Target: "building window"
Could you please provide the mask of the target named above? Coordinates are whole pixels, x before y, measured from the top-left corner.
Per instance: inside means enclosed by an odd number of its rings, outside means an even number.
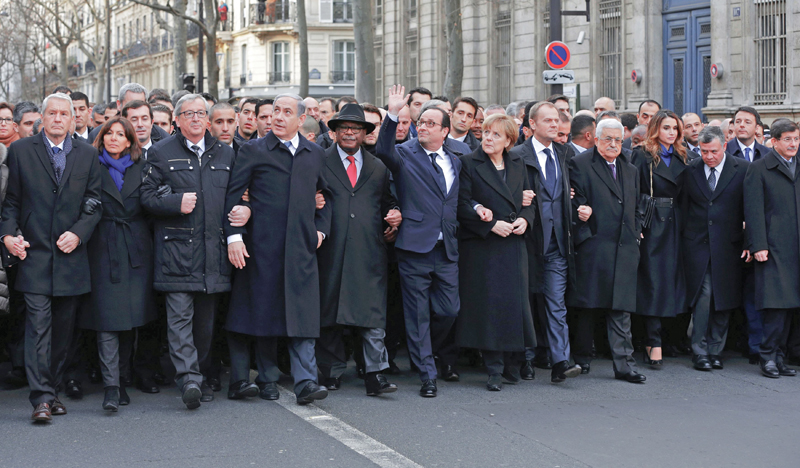
[[[376,100],[376,106],[380,107],[384,105],[384,95],[386,94],[383,88],[384,87],[383,82],[384,82],[383,75],[383,48],[381,42],[375,41],[375,78]]]
[[[333,0],[333,22],[338,23],[349,23],[353,22],[353,0]]]
[[[373,25],[375,33],[375,36],[381,36],[383,32],[383,0],[375,0],[375,7],[373,21]]]
[[[240,81],[240,85],[244,86],[247,82],[247,45],[243,44],[241,47],[241,68]]]
[[[350,83],[354,82],[355,74],[355,45],[353,41],[334,41],[334,57],[333,70],[331,73],[331,82],[336,83]]]
[[[406,40],[406,53],[405,76],[405,82],[408,89],[418,87],[417,80],[418,50],[416,37],[416,33],[411,40]]]
[[[621,101],[622,71],[621,56],[622,52],[621,15],[621,0],[604,0],[599,3],[600,32],[602,43],[600,56],[602,75],[602,82],[603,96],[608,97],[615,101],[616,107],[620,108]]]
[[[781,104],[786,100],[787,86],[787,44],[786,31],[787,27],[786,14],[786,0],[754,0],[756,9],[755,36],[756,54],[756,90],[753,102],[757,105],[770,105]]]
[[[511,51],[512,45],[511,22],[511,12],[507,10],[505,11],[498,11],[496,17],[494,24],[495,31],[494,38],[494,65],[495,101],[504,105],[512,101],[511,92]]]
[[[417,0],[405,0],[406,4],[406,11],[407,25],[408,29],[417,29]]]
[[[274,42],[272,45],[272,71],[269,77],[269,84],[290,82],[289,46],[289,42]]]

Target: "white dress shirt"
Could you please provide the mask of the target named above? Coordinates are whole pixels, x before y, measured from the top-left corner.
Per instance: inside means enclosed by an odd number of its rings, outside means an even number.
[[[291,140],[283,140],[279,138],[278,138],[281,143],[285,146],[285,145],[287,141],[291,142],[292,146],[290,150],[293,156],[295,155],[297,148],[299,144],[299,137],[297,132]]]
[[[715,168],[715,172],[717,183],[719,182],[719,178],[722,171],[724,165],[726,161],[727,155],[723,153],[723,158],[719,164]],[[704,168],[706,180],[708,180],[711,173],[711,168],[706,164],[704,164]]]
[[[360,148],[358,150],[355,154],[351,155],[347,154],[337,143],[337,149],[346,172],[350,165],[350,161],[346,158],[353,155],[356,167],[356,176],[357,180],[360,175],[361,170],[363,166],[363,157]]]
[[[742,157],[746,159],[747,155],[745,149],[749,147],[750,151],[749,153],[750,158],[749,162],[753,162],[753,161],[755,157],[755,138],[753,141],[749,146],[745,146],[737,137],[737,142],[742,152]]]
[[[466,142],[465,141],[467,134],[468,133],[466,133],[460,137],[454,137],[453,138],[452,133],[448,133],[448,138],[458,141],[462,142]]]
[[[581,146],[573,142],[570,142],[573,146],[576,152],[576,156],[578,154],[580,154],[588,150],[588,148],[584,148]],[[551,146],[551,150],[552,152],[552,148]]]
[[[554,149],[552,143],[546,147],[541,143],[534,137],[530,138],[532,143],[534,151],[537,157],[541,170],[541,175],[544,180],[547,180],[546,169],[547,155],[544,151],[545,148],[549,149],[551,154],[550,158],[556,158],[556,154]],[[556,179],[558,179],[558,175],[559,165],[557,159],[554,159],[556,174]]]

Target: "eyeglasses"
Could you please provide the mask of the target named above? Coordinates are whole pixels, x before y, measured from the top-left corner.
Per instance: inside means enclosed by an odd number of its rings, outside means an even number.
[[[13,122],[13,118],[0,118],[0,124],[9,124]]]
[[[607,137],[603,138],[599,138],[599,140],[605,142],[603,143],[611,144],[612,142],[616,144],[620,144],[624,141],[623,140],[622,138],[614,138]]]
[[[337,131],[341,131],[344,133],[352,132],[353,133],[357,133],[360,131],[365,129],[364,127],[356,126],[339,126],[338,128],[337,126]]]
[[[785,143],[789,143],[796,142],[794,143],[800,142],[800,137],[783,137],[785,138],[780,138],[779,140]]]
[[[207,112],[203,110],[199,110],[201,111],[185,111],[180,113],[180,115],[182,115],[187,119],[191,120],[192,119],[196,116],[199,118],[204,118],[207,116]]]
[[[443,127],[442,124],[432,121],[427,121],[419,120],[418,123],[418,127],[434,128],[438,125]]]

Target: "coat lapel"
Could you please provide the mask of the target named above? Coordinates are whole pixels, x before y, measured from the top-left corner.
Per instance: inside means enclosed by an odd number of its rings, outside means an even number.
[[[46,144],[43,140],[44,136],[42,136],[42,139],[34,139],[34,143],[36,152],[41,162],[52,180],[54,184],[57,184],[56,177],[51,163],[45,147]]]
[[[711,200],[715,193],[718,193],[720,187],[719,180],[715,192],[712,193],[708,184],[708,181],[705,176],[705,164],[700,164],[694,168],[694,179],[703,194],[707,199]],[[727,163],[725,167],[729,166]],[[733,157],[730,158],[732,161]]]
[[[504,184],[509,191],[509,194],[512,195],[512,203],[514,203],[513,196],[517,187],[522,187],[524,186],[524,178],[527,177],[527,172],[525,169],[524,164],[520,157],[507,153],[505,158],[507,170],[506,173],[507,180]],[[513,169],[509,167],[513,165]],[[522,188],[520,188],[520,192],[521,194]]]
[[[592,165],[593,168],[600,178],[618,198],[623,199],[622,194],[618,185],[612,177],[606,161],[600,155],[596,153]]]
[[[369,179],[374,171],[376,166],[375,157],[362,149],[361,153],[362,157],[362,167],[359,175],[357,181],[354,191],[358,191]]]
[[[107,168],[101,165],[102,177],[102,190],[112,196],[118,203],[123,204],[123,198],[120,193],[115,184]],[[126,171],[125,180],[126,182],[129,171]],[[126,187],[123,183],[123,189]]]
[[[124,200],[127,198],[138,189],[142,182],[142,172],[144,165],[142,159],[140,161],[134,164],[127,169],[124,176],[124,181],[122,190],[120,193],[120,199]],[[115,190],[116,186],[114,186]]]
[[[438,177],[434,168],[433,167],[431,160],[427,153],[421,146],[418,142],[414,147],[415,155],[419,158],[422,165],[431,178],[432,185],[438,187],[442,193],[443,197],[446,197],[446,187],[442,187],[438,181]]]
[[[326,160],[326,165],[345,188],[352,192],[353,188],[339,155],[335,145],[329,151]]]
[[[666,164],[661,160],[658,165],[654,164],[653,167],[653,176],[657,175],[663,178],[668,181],[674,185],[676,184],[671,168],[666,166]],[[672,164],[677,164],[676,160],[679,158],[674,154]]]
[[[770,161],[767,162],[767,168],[772,169],[776,168],[788,178],[792,182],[794,182],[794,178],[791,173],[789,169],[781,162],[777,158],[781,157],[774,150],[768,154],[772,157]]]
[[[725,164],[717,182],[713,195],[710,199],[713,200],[717,198],[728,184],[730,183],[734,176],[736,171],[736,166],[738,166],[738,162],[734,158],[730,158],[730,162],[728,159]],[[704,169],[701,173],[705,173]],[[708,188],[707,182],[706,187]]]
[[[489,186],[509,201],[513,205],[515,205],[511,192],[507,185],[501,178],[488,156],[485,156],[485,160],[484,157],[482,163],[476,166],[476,171]],[[479,154],[486,154],[481,151]],[[507,175],[510,171],[506,171]]]

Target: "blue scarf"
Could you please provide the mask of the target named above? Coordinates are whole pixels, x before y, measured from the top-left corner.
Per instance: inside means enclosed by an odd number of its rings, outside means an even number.
[[[135,163],[131,160],[130,154],[126,154],[117,159],[112,158],[104,148],[99,156],[99,162],[108,169],[113,181],[120,192],[122,190],[124,179],[125,170]]]
[[[673,154],[673,147],[671,144],[669,148],[666,148],[662,143],[661,146],[661,159],[663,160],[667,167],[669,167],[671,163],[671,159]]]

